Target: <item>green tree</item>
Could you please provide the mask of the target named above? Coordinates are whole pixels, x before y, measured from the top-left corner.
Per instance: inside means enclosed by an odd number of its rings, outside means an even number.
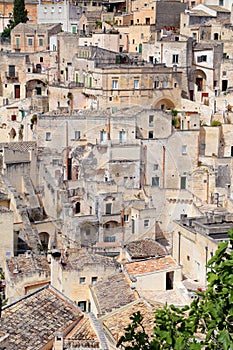
[[[117,347],[121,346],[127,350],[163,350],[167,349],[180,350],[233,350],[233,254],[233,250],[228,249],[229,242],[221,242],[215,254],[209,261],[207,266],[208,270],[207,278],[208,284],[205,292],[197,292],[199,298],[195,299],[190,305],[180,309],[171,305],[155,311],[155,321],[154,334],[150,335],[146,334],[143,327],[143,319],[139,311],[131,317],[131,323],[125,330],[125,334],[119,340]],[[231,248],[233,248],[233,228],[228,233]]]
[[[14,26],[15,26],[20,23],[26,23],[28,20],[27,14],[27,10],[25,8],[25,1],[23,0],[14,0],[13,18],[13,20]]]
[[[10,38],[11,31],[17,24],[22,23],[26,23],[28,20],[27,14],[27,10],[25,8],[25,1],[23,0],[14,0],[13,16],[13,20],[10,20],[8,25],[4,29],[1,35],[2,38]]]

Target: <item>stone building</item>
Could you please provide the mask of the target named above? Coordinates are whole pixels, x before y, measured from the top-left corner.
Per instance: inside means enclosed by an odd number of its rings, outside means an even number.
[[[192,217],[182,216],[180,220],[176,222],[176,226],[174,232],[173,256],[179,265],[182,265],[182,270],[185,277],[195,281],[199,281],[200,287],[206,287],[207,270],[206,266],[209,259],[212,257],[216,250],[220,241],[224,241],[228,239],[227,233],[232,227],[232,216],[230,213],[216,212],[216,214],[211,212],[203,217]]]

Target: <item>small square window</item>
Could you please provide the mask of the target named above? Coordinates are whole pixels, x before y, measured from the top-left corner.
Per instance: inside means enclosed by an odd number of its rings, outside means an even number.
[[[84,277],[80,277],[79,280],[80,285],[81,284],[85,284],[86,280],[86,278]]]
[[[46,132],[46,141],[51,141],[51,133],[50,132]]]
[[[153,139],[154,138],[154,134],[153,131],[149,131],[148,133],[148,137],[149,139]]]
[[[112,89],[118,89],[118,80],[112,80]]]
[[[185,154],[187,154],[187,145],[182,145],[182,152],[183,156]]]
[[[134,89],[139,89],[139,80],[134,80]]]
[[[109,214],[107,215],[111,214],[112,207],[112,203],[107,203],[106,206],[105,210],[105,214]]]
[[[124,216],[124,222],[129,222],[129,215],[127,214],[125,215]]]
[[[152,178],[152,186],[158,187],[159,185],[159,177],[157,176],[153,177]]]
[[[33,44],[33,39],[32,38],[28,38],[28,46],[32,46]]]
[[[149,226],[149,219],[145,219],[144,222],[144,228],[150,227]]]
[[[97,282],[98,277],[96,276],[95,276],[91,278],[91,283],[94,284]]]
[[[149,125],[151,128],[154,124],[154,115],[149,115]]]
[[[172,57],[172,61],[173,65],[174,63],[178,63],[178,56],[179,58],[178,54],[174,54]]]
[[[153,166],[154,171],[158,170],[158,164],[154,164],[154,168]]]
[[[81,132],[79,131],[75,131],[75,140],[79,140],[81,135]]]
[[[159,81],[154,81],[154,87],[155,89],[159,88]]]

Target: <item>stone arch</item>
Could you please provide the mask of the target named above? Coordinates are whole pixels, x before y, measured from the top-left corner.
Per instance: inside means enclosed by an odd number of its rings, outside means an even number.
[[[175,105],[173,101],[168,98],[162,98],[160,99],[154,104],[152,108],[158,108],[164,110],[174,109],[175,107]]]
[[[40,79],[33,79],[28,81],[27,80],[26,87],[26,97],[32,97],[32,96],[34,93],[35,90],[36,95],[45,95],[46,89],[46,82]]]
[[[206,86],[206,75],[204,71],[200,69],[198,69],[194,71],[194,80],[195,84],[197,87],[197,91],[204,91]]]
[[[12,128],[9,135],[10,135],[10,139],[11,141],[15,139],[16,135],[16,132],[14,128]]]
[[[48,232],[40,232],[39,235],[40,241],[44,251],[47,251],[48,249],[50,236]]]

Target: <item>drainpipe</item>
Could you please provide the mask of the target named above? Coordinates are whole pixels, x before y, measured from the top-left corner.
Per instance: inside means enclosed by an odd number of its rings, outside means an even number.
[[[165,176],[165,146],[163,146],[162,149],[162,188],[164,188]]]
[[[178,265],[180,266],[181,265],[180,262],[180,258],[181,244],[181,233],[179,230],[178,235]]]
[[[207,172],[206,187],[206,201],[208,204],[209,200],[209,172]]]
[[[206,254],[205,261],[205,266],[206,264],[205,273],[205,283],[206,285],[207,277],[207,270],[208,256],[208,246],[206,246],[205,249],[205,256]]]
[[[161,53],[160,58],[161,56],[161,62],[159,63],[163,63],[163,43],[161,43]]]

